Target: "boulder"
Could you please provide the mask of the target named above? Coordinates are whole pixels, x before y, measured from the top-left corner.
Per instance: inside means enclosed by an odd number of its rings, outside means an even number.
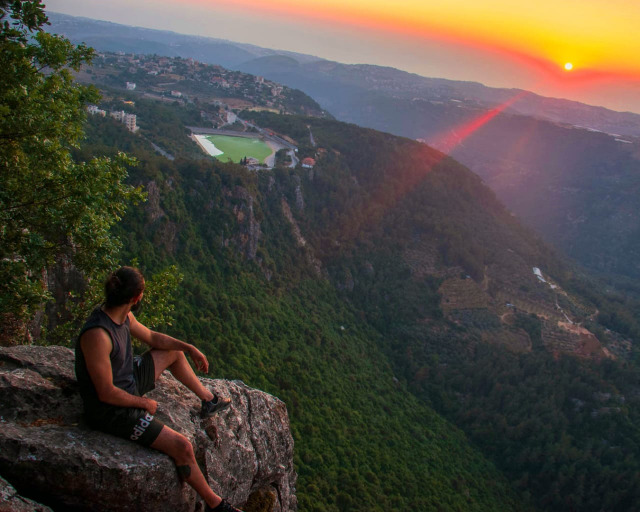
[[[173,461],[166,455],[122,439],[89,429],[82,420],[82,406],[74,374],[74,352],[64,347],[14,346],[0,349],[0,473],[20,494],[57,510],[126,511],[165,510],[191,512],[203,509],[202,502],[188,485],[180,482]],[[199,464],[214,491],[248,512],[286,512],[298,510],[295,492],[296,475],[293,465],[293,443],[285,404],[276,398],[237,381],[202,379],[203,383],[216,393],[233,398],[230,407],[205,420],[199,419],[200,400],[165,371],[149,396],[159,402],[157,418],[192,441]],[[8,508],[5,510],[40,510],[36,508]]]
[[[36,502],[23,497],[18,494],[14,487],[9,484],[6,480],[0,477],[0,512],[53,512],[50,508]]]

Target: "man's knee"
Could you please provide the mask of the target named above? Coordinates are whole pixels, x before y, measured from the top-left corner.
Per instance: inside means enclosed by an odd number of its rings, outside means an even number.
[[[183,351],[175,350],[173,350],[169,352],[172,360],[173,361],[171,365],[172,366],[177,363],[180,364],[186,361],[186,357]]]
[[[176,444],[174,458],[178,461],[191,461],[195,459],[194,451],[193,447],[191,443],[185,436],[179,435],[176,439]]]
[[[157,440],[150,446],[161,451],[173,458],[177,465],[190,464],[195,460],[195,456],[193,447],[190,441],[183,435],[168,428],[165,428]]]
[[[161,350],[155,349],[151,351],[155,367],[155,376],[156,381],[165,369],[171,370],[176,363],[181,363],[181,361],[186,359],[184,354],[182,351],[172,350]]]

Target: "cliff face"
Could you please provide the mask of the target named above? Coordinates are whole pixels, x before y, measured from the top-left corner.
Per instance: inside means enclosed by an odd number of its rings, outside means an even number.
[[[109,435],[90,430],[82,420],[82,406],[73,372],[74,353],[67,348],[19,346],[0,349],[0,475],[9,482],[9,491],[0,493],[0,510],[39,510],[35,505],[31,508],[13,508],[29,501],[17,497],[11,486],[20,494],[58,510],[125,511],[163,510],[186,511],[202,510],[202,504],[190,487],[179,480],[173,462],[168,456]],[[293,467],[293,443],[285,404],[276,398],[238,382],[202,379],[215,392],[232,397],[232,406],[206,421],[199,418],[199,400],[167,373],[162,376],[150,396],[159,402],[158,418],[172,428],[186,435],[192,442],[200,465],[213,490],[247,511],[289,512],[297,510],[295,491],[296,474]]]

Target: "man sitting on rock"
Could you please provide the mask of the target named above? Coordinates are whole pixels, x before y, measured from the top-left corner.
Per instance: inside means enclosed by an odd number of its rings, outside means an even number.
[[[192,445],[186,437],[165,425],[154,417],[158,406],[157,402],[142,395],[155,388],[155,382],[165,369],[169,369],[175,378],[196,394],[202,401],[201,417],[205,418],[229,405],[230,399],[218,397],[202,385],[186,358],[185,352],[189,354],[198,370],[208,372],[208,362],[205,356],[194,346],[160,333],[152,331],[137,321],[131,310],[141,303],[145,285],[144,278],[136,268],[122,267],[110,275],[105,285],[106,300],[103,305],[95,309],[82,328],[76,344],[76,374],[84,404],[85,418],[91,427],[164,452],[174,459],[180,476],[207,502],[206,511],[227,512],[240,512],[212,491],[197,463]],[[132,354],[131,334],[152,348],[135,359]]]

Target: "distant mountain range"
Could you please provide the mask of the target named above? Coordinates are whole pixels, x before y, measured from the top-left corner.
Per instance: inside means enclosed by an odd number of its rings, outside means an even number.
[[[99,50],[148,53],[187,57],[261,76],[305,92],[337,119],[423,141],[450,154],[472,169],[488,183],[510,210],[573,258],[597,272],[640,278],[640,144],[640,115],[613,111],[566,100],[546,98],[519,90],[490,88],[477,83],[423,77],[391,68],[367,65],[346,65],[300,54],[272,50],[221,40],[125,26],[51,13],[52,31],[64,34],[74,42],[85,42]],[[502,112],[494,117],[490,110],[498,108]],[[502,111],[501,105],[519,98]],[[459,142],[448,147],[451,140]]]
[[[293,52],[281,51],[219,39],[180,34],[173,32],[135,27],[81,17],[76,17],[58,13],[48,12],[50,24],[49,32],[63,34],[73,42],[84,42],[100,51],[119,51],[131,53],[148,53],[174,57],[193,58],[203,63],[216,64],[232,69],[241,63],[262,57],[274,55],[287,55],[302,63],[311,62],[319,58]]]
[[[288,86],[300,89],[312,97],[340,119],[344,101],[350,101],[356,92],[363,90],[401,99],[447,100],[452,99],[488,106],[504,103],[522,91],[518,89],[490,88],[479,83],[424,77],[393,68],[369,65],[347,65],[296,52],[268,49],[253,45],[212,38],[180,34],[173,32],[134,27],[56,13],[48,13],[51,24],[50,31],[63,34],[75,43],[84,42],[101,51],[120,51],[134,53],[155,53],[159,55],[189,57],[204,62],[263,76]],[[548,98],[531,93],[510,107],[514,112],[622,135],[640,136],[640,115],[628,112],[622,113],[569,100]]]

